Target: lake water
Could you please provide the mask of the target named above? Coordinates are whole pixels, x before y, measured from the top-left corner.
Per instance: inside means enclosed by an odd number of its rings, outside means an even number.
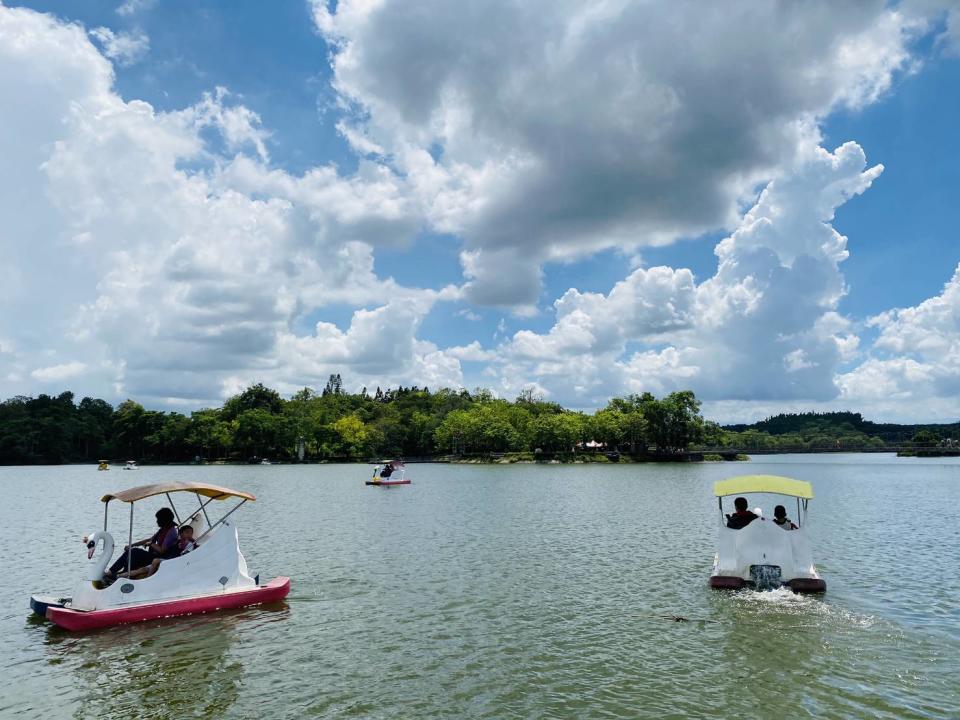
[[[670,465],[486,466],[409,465],[413,485],[397,488],[365,487],[366,466],[145,467],[135,472],[97,472],[94,466],[0,468],[3,585],[0,589],[0,716],[60,718],[328,717],[413,718],[960,717],[960,464],[954,459],[900,459],[885,455],[764,456],[751,463]],[[38,591],[68,592],[83,574],[86,556],[79,537],[102,524],[102,493],[173,478],[206,481],[253,492],[259,499],[237,513],[242,549],[254,574],[291,576],[293,588],[286,604],[70,634],[29,618],[28,597]],[[784,591],[725,593],[708,589],[718,519],[712,481],[754,471],[794,476],[814,483],[809,526],[816,562],[829,587],[823,598],[796,596]],[[137,507],[137,536],[148,535],[158,502]],[[111,530],[121,546],[126,535],[127,510],[113,503]]]

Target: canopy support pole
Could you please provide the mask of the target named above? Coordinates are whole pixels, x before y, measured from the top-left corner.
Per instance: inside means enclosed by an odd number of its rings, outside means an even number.
[[[171,497],[169,493],[163,493],[165,494],[177,520],[177,524],[179,527],[182,523],[180,519],[177,511]]]
[[[108,509],[109,501],[105,503],[104,504],[104,510],[105,508],[104,517],[104,524],[103,528],[106,533],[107,529],[107,523]]]
[[[200,509],[202,512],[206,521],[208,528],[211,524],[209,517],[206,511],[206,505],[210,503],[215,498],[209,498],[205,503],[200,500],[200,493],[195,493],[196,496],[200,505]]]
[[[248,501],[243,499],[213,525],[208,528],[200,537],[196,539],[197,544],[201,540],[215,528],[221,524],[223,524],[227,517],[228,517],[240,507]]]
[[[133,511],[134,507],[134,503],[130,502],[129,532],[128,537],[127,560],[127,574],[130,574],[132,562],[132,541],[133,519],[134,515]]]

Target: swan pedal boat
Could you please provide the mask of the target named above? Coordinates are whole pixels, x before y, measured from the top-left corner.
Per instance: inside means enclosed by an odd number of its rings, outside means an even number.
[[[289,594],[290,584],[289,577],[278,577],[264,584],[249,575],[246,562],[239,548],[237,529],[233,513],[247,502],[256,500],[252,494],[205,483],[168,482],[132,488],[103,496],[104,510],[104,529],[87,536],[88,560],[86,579],[78,583],[70,597],[34,595],[29,604],[35,613],[68,630],[86,630],[173,616],[201,613],[281,601]],[[115,499],[130,504],[128,545],[133,543],[133,512],[136,501],[165,494],[179,525],[190,524],[198,546],[189,553],[162,561],[154,575],[140,579],[120,578],[104,588],[103,579],[114,549],[114,539],[107,529],[109,502]],[[174,493],[193,494],[200,506],[189,516],[180,516],[170,494]],[[211,502],[238,499],[237,503],[214,523],[207,512]]]
[[[372,479],[365,481],[365,485],[370,486],[392,486],[407,485],[411,484],[411,480],[405,478],[405,467],[403,462],[398,460],[393,460],[382,464],[392,468],[392,473],[385,479],[381,477],[381,470],[375,469]],[[377,469],[381,464],[376,463]],[[399,471],[399,476],[394,475]]]
[[[720,524],[718,538],[718,547],[709,586],[716,589],[774,589],[778,587],[787,587],[798,593],[821,593],[826,591],[826,584],[819,574],[813,562],[807,530],[808,501],[813,498],[812,485],[808,482],[773,475],[748,475],[715,482],[714,495],[718,498]],[[723,505],[723,497],[746,495],[752,493],[774,494],[796,499],[797,514],[796,518],[797,529],[788,531],[761,516],[739,530],[726,527]]]

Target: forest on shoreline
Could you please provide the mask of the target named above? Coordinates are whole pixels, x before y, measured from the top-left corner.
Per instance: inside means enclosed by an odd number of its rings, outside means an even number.
[[[693,450],[741,449],[745,452],[877,450],[893,444],[940,445],[960,440],[960,425],[901,425],[872,423],[853,412],[781,414],[750,425],[721,426],[702,417],[701,404],[692,391],[678,391],[659,399],[648,393],[613,398],[593,414],[571,411],[526,390],[513,401],[495,397],[489,390],[442,389],[434,392],[417,386],[357,393],[344,392],[340,375],[331,375],[321,393],[306,387],[287,399],[259,383],[226,400],[220,408],[204,408],[187,414],[149,410],[129,398],[115,407],[101,399],[85,397],[76,403],[73,392],[33,397],[19,396],[0,402],[0,464],[52,464],[128,458],[157,463],[226,461],[243,462],[265,457],[277,461],[345,461],[384,457],[428,458],[441,456],[466,458],[508,453],[520,458],[590,456],[596,460],[662,458]]]

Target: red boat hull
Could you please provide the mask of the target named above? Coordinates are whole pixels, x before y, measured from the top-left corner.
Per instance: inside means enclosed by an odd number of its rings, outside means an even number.
[[[710,579],[710,587],[716,589],[741,589],[746,586],[746,582],[741,578],[734,576],[712,576]]]
[[[826,584],[824,580],[812,578],[796,578],[784,584],[796,593],[822,593],[826,591]],[[737,590],[750,586],[750,584],[742,578],[734,576],[712,576],[710,579],[710,587],[716,589],[724,589]]]
[[[290,578],[278,577],[264,585],[249,589],[196,598],[173,600],[127,607],[89,611],[81,611],[60,607],[47,607],[46,618],[59,626],[72,631],[87,630],[174,616],[205,613],[223,609],[236,608],[259,604],[277,602],[285,598],[290,590]]]
[[[385,486],[406,485],[410,484],[412,480],[399,480],[395,481],[366,481],[365,484],[369,486]]]

